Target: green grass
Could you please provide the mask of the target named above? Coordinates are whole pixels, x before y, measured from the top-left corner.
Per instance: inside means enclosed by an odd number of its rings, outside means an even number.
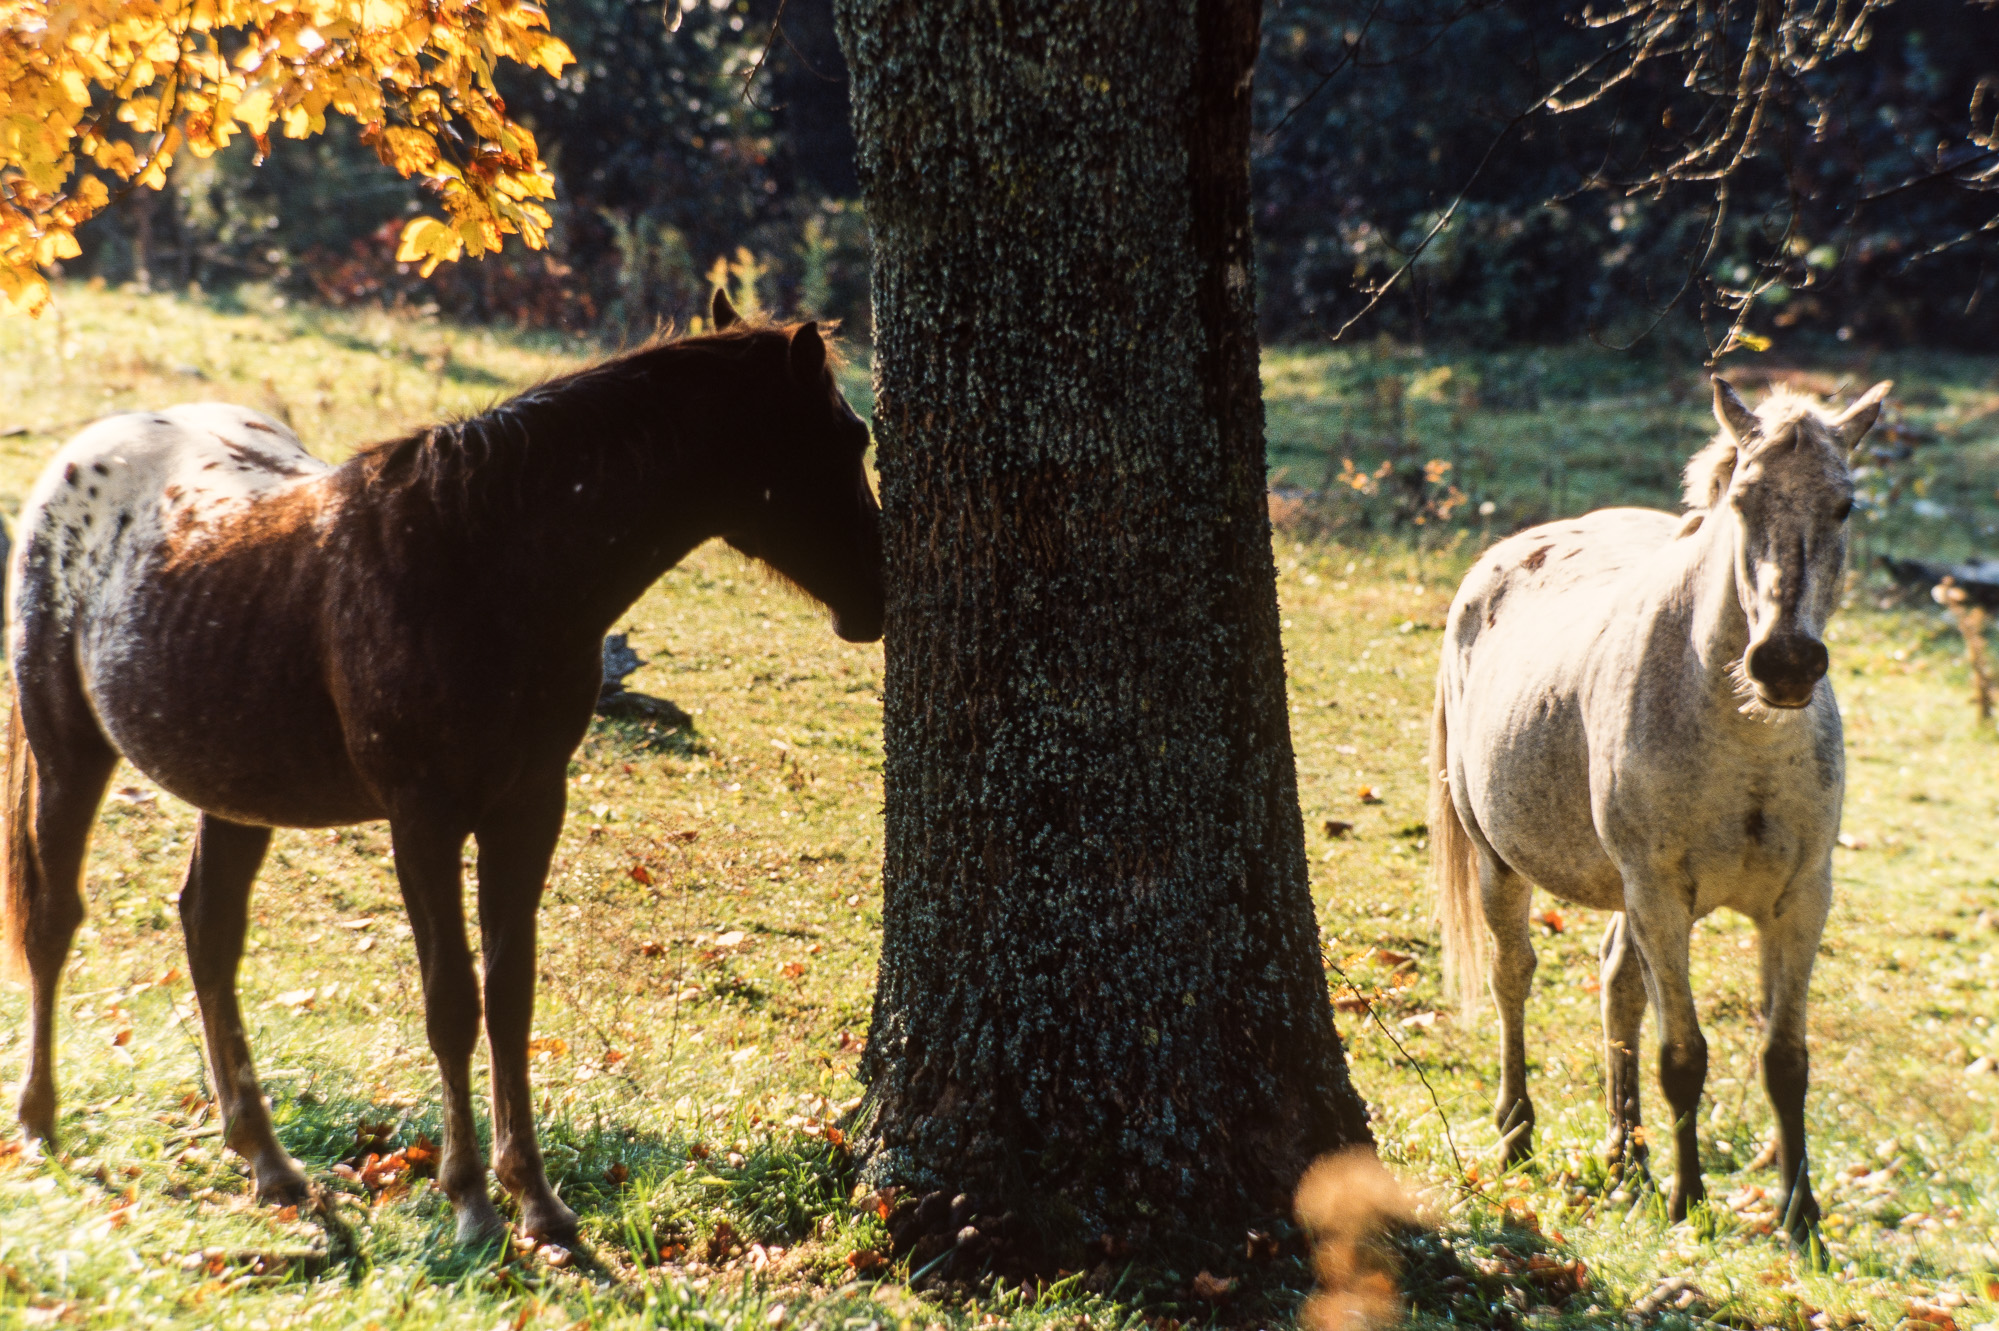
[[[626,617],[646,667],[628,683],[694,712],[692,733],[631,721],[599,721],[574,764],[570,812],[544,913],[537,1095],[552,1174],[583,1218],[588,1250],[560,1268],[533,1254],[453,1249],[447,1208],[426,1182],[379,1193],[334,1170],[438,1134],[437,1085],[383,827],[278,834],[259,887],[242,984],[251,1037],[286,1145],[338,1196],[333,1220],[251,1206],[243,1167],[216,1147],[174,909],[192,813],[121,770],[91,854],[91,916],[68,975],[61,1023],[65,1156],[47,1162],[0,1154],[0,1324],[111,1327],[744,1327],[869,1328],[1138,1326],[1140,1319],[1209,1320],[1186,1272],[1140,1271],[1112,1292],[975,1290],[922,1299],[847,1262],[883,1243],[881,1221],[849,1203],[850,1171],[826,1132],[854,1097],[879,936],[880,648],[841,645],[815,611],[713,546],[664,578]],[[1300,779],[1328,960],[1372,1007],[1338,1018],[1389,1164],[1428,1195],[1467,1273],[1412,1272],[1421,1322],[1608,1327],[1667,1276],[1691,1276],[1703,1296],[1687,1313],[1743,1326],[1897,1325],[1911,1298],[1967,1300],[1952,1313],[1965,1329],[1999,1321],[1980,1277],[1999,1271],[1999,1075],[1965,1070],[1999,1049],[1996,859],[1999,740],[1976,724],[1956,634],[1928,609],[1883,608],[1858,584],[1831,640],[1850,739],[1849,835],[1813,1006],[1811,1131],[1832,1269],[1814,1274],[1769,1236],[1751,1192],[1776,1180],[1748,1166],[1770,1125],[1753,1066],[1754,963],[1744,922],[1711,918],[1696,937],[1697,988],[1714,1063],[1702,1132],[1716,1208],[1669,1226],[1648,1194],[1613,1206],[1592,1160],[1602,1121],[1592,913],[1560,907],[1562,930],[1543,937],[1530,1047],[1542,1149],[1532,1166],[1501,1178],[1493,1158],[1494,1031],[1442,1012],[1426,892],[1422,768],[1437,628],[1476,535],[1427,551],[1355,534],[1350,545],[1282,538],[1278,547]],[[0,322],[0,431],[0,504],[10,510],[60,437],[100,411],[214,395],[286,413],[327,457],[577,363],[582,347],[392,318],[71,290],[62,323]],[[1366,373],[1414,364],[1395,352],[1272,354],[1273,455],[1325,452]],[[1531,480],[1527,442],[1588,418],[1606,439],[1639,428],[1664,374],[1631,362],[1600,393],[1528,410],[1466,405],[1466,430]],[[1308,1281],[1295,1257],[1278,1258],[1255,1302],[1213,1314],[1236,1324],[1284,1324]],[[1542,1244],[1587,1264],[1588,1287],[1566,1299],[1509,1272]],[[24,1001],[0,990],[0,1095],[16,1093]],[[1650,442],[1662,477],[1704,432],[1693,399]],[[1925,358],[1909,375],[1967,396],[1992,364]],[[1587,496],[1661,498],[1619,463]],[[1502,1226],[1509,1200],[1535,1213],[1542,1237]],[[1951,445],[1969,456],[1993,441],[1967,427]],[[1600,353],[1535,353],[1594,367]],[[1502,357],[1466,368],[1493,379]]]
[[[1695,441],[1714,430],[1707,373],[1693,356],[1627,355],[1585,345],[1495,353],[1420,352],[1380,347],[1286,349],[1267,353],[1264,370],[1270,458],[1276,485],[1332,490],[1343,457],[1364,473],[1399,452],[1452,462],[1452,477],[1471,502],[1458,516],[1484,536],[1501,535],[1524,524],[1619,503],[1677,506],[1682,469]],[[1781,382],[1815,393],[1850,395],[1885,377],[1897,383],[1881,432],[1913,446],[1913,455],[1864,482],[1857,559],[1887,551],[1960,557],[1999,546],[1999,376],[1991,359],[1936,353],[1850,353],[1774,362],[1766,358],[1733,361],[1720,371],[1748,391]],[[1481,522],[1475,510],[1489,501],[1494,513]]]

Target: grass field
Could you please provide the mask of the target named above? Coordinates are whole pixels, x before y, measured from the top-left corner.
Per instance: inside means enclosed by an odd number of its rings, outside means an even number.
[[[818,614],[723,550],[705,548],[663,580],[627,616],[647,666],[628,683],[693,712],[693,730],[603,720],[575,760],[570,811],[544,916],[537,1084],[552,1175],[583,1216],[588,1248],[570,1256],[451,1249],[448,1209],[410,1165],[439,1134],[435,1080],[383,827],[278,835],[259,890],[241,988],[285,1144],[341,1198],[334,1221],[254,1208],[240,1164],[218,1151],[174,912],[193,816],[128,769],[116,777],[91,856],[91,915],[69,974],[62,1021],[65,1154],[36,1162],[0,1134],[0,1327],[602,1327],[823,1328],[1133,1327],[1174,1321],[1285,1325],[1308,1279],[1283,1257],[1251,1306],[1211,1305],[1189,1297],[1193,1271],[1137,1269],[1114,1292],[974,1290],[918,1297],[869,1259],[885,1238],[878,1218],[850,1205],[837,1127],[866,1028],[879,929],[880,649],[839,644]],[[1848,841],[1815,992],[1810,1122],[1830,1260],[1813,1272],[1767,1234],[1773,1176],[1754,1162],[1770,1123],[1752,1065],[1755,981],[1746,923],[1710,918],[1695,936],[1696,984],[1714,1062],[1702,1128],[1715,1206],[1669,1226],[1651,1195],[1607,1196],[1591,1152],[1602,1131],[1593,949],[1602,920],[1563,907],[1545,917],[1530,1051],[1543,1132],[1533,1165],[1503,1177],[1493,1157],[1494,1032],[1441,1011],[1424,872],[1423,752],[1437,629],[1477,533],[1453,541],[1279,540],[1300,778],[1322,927],[1357,1081],[1375,1108],[1385,1160],[1421,1190],[1471,1269],[1469,1292],[1419,1290],[1418,1322],[1547,1328],[1650,1322],[1782,1327],[1999,1325],[1999,1003],[1998,739],[1976,724],[1957,635],[1928,608],[1884,608],[1858,579],[1830,641],[1849,732]],[[10,512],[58,439],[96,413],[212,395],[283,413],[326,456],[450,411],[470,410],[577,359],[583,348],[393,319],[70,291],[61,323],[0,322],[0,507]],[[1656,409],[1670,377],[1638,365],[1595,397],[1460,403],[1468,430],[1521,478],[1500,497],[1525,506],[1538,483],[1517,449],[1538,432],[1573,459]],[[1366,375],[1427,373],[1412,355],[1274,354],[1270,378],[1274,460],[1323,457],[1380,402]],[[1965,422],[1933,444],[1975,464],[1994,443],[1976,422],[1993,364],[1924,359],[1896,371]],[[1616,467],[1567,495],[1572,509],[1620,494],[1651,500],[1703,432],[1697,398],[1648,423],[1653,482]],[[0,1091],[11,1105],[21,1052],[22,996],[0,989]],[[1514,1273],[1543,1249],[1586,1264],[1583,1288]],[[1452,372],[1498,383],[1492,359]],[[1976,532],[1937,531],[1939,551]]]

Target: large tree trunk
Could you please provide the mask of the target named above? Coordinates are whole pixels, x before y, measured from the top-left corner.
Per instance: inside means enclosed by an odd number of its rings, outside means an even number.
[[[885,936],[865,1076],[871,1092],[856,1140],[867,1180],[1015,1200],[1062,1198],[1078,1224],[1202,1231],[1280,1209],[1313,1154],[1369,1137],[1330,1016],[1296,794],[1267,511],[1249,218],[1250,81],[1261,18],[1257,0],[839,0],[875,254],[877,429],[890,580],[887,642]]]

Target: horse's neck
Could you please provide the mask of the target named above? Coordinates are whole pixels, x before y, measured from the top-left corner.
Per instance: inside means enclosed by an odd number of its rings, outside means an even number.
[[[545,409],[524,420],[517,454],[475,466],[467,473],[465,537],[484,548],[474,552],[476,565],[508,570],[507,601],[537,631],[600,637],[652,583],[699,545],[722,531],[729,442],[681,421],[707,421],[712,415],[672,399],[677,385],[660,384],[642,390],[660,395],[648,405],[655,419],[671,414],[677,426],[651,439],[589,434],[563,425],[559,409]],[[646,411],[605,412],[608,419],[642,420]],[[699,386],[681,390],[699,396]]]

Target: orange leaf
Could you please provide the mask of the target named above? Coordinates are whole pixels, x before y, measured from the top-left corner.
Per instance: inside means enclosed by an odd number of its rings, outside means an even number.
[[[629,875],[634,881],[646,886],[652,886],[655,882],[654,876],[643,863],[634,863],[629,870]]]
[[[1194,1297],[1209,1302],[1218,1302],[1226,1298],[1233,1292],[1236,1282],[1233,1278],[1216,1277],[1204,1269],[1197,1274],[1192,1283],[1191,1290]]]

